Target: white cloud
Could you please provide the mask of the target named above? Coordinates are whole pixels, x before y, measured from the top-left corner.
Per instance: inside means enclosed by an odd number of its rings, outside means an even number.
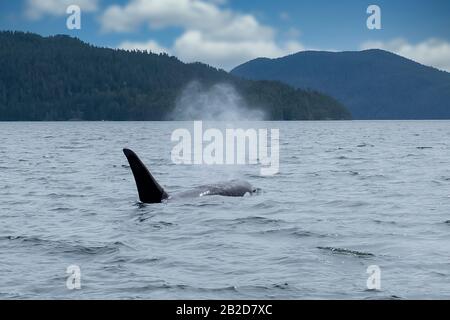
[[[376,41],[369,41],[362,44],[361,49],[377,48],[393,52],[397,54],[405,57],[425,65],[432,66],[436,68],[450,72],[450,43],[443,40],[432,38],[416,44],[412,44],[403,39],[399,38],[388,42]]]
[[[82,12],[89,12],[96,11],[98,7],[97,4],[98,0],[27,0],[26,5],[26,9],[25,13],[28,18],[33,19],[39,19],[46,15],[51,15],[56,16],[65,15],[67,7],[71,5],[78,5]]]
[[[221,66],[227,69],[234,67],[241,63],[260,56],[271,57],[277,57],[282,56],[288,53],[299,51],[303,49],[301,45],[295,41],[286,43],[281,47],[272,41],[267,41],[263,39],[255,40],[235,41],[219,40],[206,36],[202,33],[197,31],[187,31],[181,37],[177,39],[174,45],[174,50],[184,61],[193,61],[200,60],[216,66]]]
[[[122,42],[119,46],[119,48],[127,50],[147,50],[157,54],[162,53],[166,53],[170,54],[171,52],[169,49],[159,45],[156,41],[150,40],[146,42],[134,42],[128,41]]]
[[[288,40],[280,43],[275,40],[275,30],[268,26],[262,25],[254,16],[233,11],[218,5],[216,1],[198,0],[130,0],[125,6],[114,5],[107,8],[100,19],[103,31],[110,32],[127,32],[135,30],[141,26],[146,25],[153,30],[169,27],[179,27],[183,29],[182,33],[167,50],[185,62],[201,61],[216,66],[229,69],[250,59],[262,56],[269,57],[276,57],[299,51],[304,47],[296,40]],[[126,42],[137,48],[142,44],[144,50],[149,42],[141,43]],[[151,45],[158,45],[153,40]],[[125,47],[123,42],[119,47]]]

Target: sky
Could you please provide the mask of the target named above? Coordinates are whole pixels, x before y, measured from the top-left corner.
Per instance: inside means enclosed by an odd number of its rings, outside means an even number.
[[[450,0],[382,0],[378,1],[354,0],[315,0],[311,1],[293,0],[121,0],[0,0],[0,30],[14,30],[34,32],[43,35],[67,34],[97,46],[128,49],[145,49],[156,53],[167,52],[185,62],[199,61],[227,70],[247,61],[259,57],[276,58],[304,50],[348,51],[378,48],[393,52],[427,65],[450,72]],[[65,23],[70,15],[65,12],[69,5],[78,5],[81,10],[81,29],[69,30]],[[368,29],[367,20],[371,14],[366,12],[370,5],[377,5],[380,9],[381,29]]]

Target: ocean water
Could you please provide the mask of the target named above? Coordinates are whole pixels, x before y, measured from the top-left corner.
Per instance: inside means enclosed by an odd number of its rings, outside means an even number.
[[[450,298],[450,121],[351,121],[347,122],[262,122],[233,124],[234,127],[280,128],[280,172],[273,176],[261,176],[259,165],[234,166],[176,165],[171,162],[171,132],[177,128],[192,128],[191,122],[110,122],[0,123],[0,298],[115,299],[215,298],[234,299],[381,299]],[[168,192],[182,191],[201,184],[237,178],[244,179],[260,190],[256,195],[239,198],[213,196],[149,205],[139,205],[134,180],[122,151],[122,147],[129,147],[137,153]],[[71,291],[67,286],[67,266],[78,265],[81,271],[81,289]],[[367,268],[372,265],[380,267],[380,290],[367,289]]]

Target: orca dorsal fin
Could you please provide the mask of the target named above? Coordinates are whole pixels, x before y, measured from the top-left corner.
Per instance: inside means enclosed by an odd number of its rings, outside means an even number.
[[[140,201],[144,203],[159,203],[163,200],[168,198],[168,194],[164,190],[157,182],[143,163],[139,158],[132,150],[128,149],[122,149],[128,161],[135,179],[136,184],[138,191]]]

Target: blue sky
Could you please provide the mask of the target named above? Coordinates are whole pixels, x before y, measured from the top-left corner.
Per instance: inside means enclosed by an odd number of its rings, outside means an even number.
[[[427,1],[415,0],[403,1],[397,0],[381,1],[347,0],[334,1],[328,0],[301,1],[297,0],[272,1],[266,0],[251,1],[247,0],[26,0],[12,1],[0,0],[0,29],[30,31],[44,35],[69,34],[96,45],[129,49],[135,48],[148,49],[155,52],[165,51],[187,62],[200,61],[219,67],[229,69],[243,62],[260,56],[277,57],[303,50],[358,50],[375,47],[392,51],[422,63],[450,71],[450,0],[433,0]],[[67,15],[65,11],[69,4],[78,4],[82,12],[80,30],[68,30],[66,26]],[[366,25],[367,15],[366,10],[371,3],[381,7],[381,30],[369,30]]]

